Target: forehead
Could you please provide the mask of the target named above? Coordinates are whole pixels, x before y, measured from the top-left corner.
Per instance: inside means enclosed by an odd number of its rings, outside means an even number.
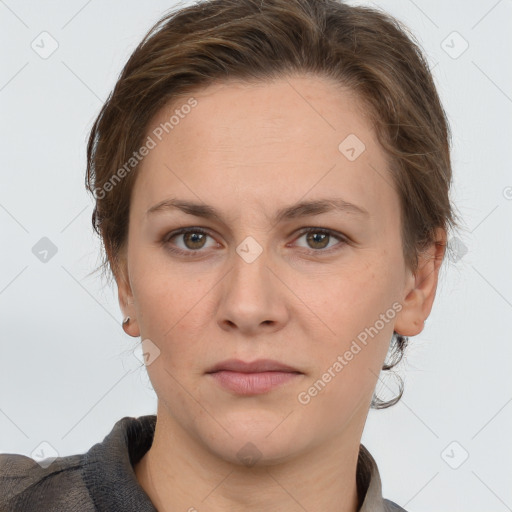
[[[324,197],[326,193],[335,194],[370,211],[382,208],[387,201],[396,202],[396,193],[391,183],[386,156],[376,139],[369,116],[356,96],[351,92],[326,79],[312,76],[278,78],[272,82],[248,83],[233,81],[211,85],[175,99],[159,111],[149,123],[146,136],[153,139],[155,146],[143,160],[138,170],[135,198],[143,209],[170,196],[179,196],[227,207],[226,196],[232,197],[233,202],[265,208],[271,203],[277,206],[304,198]]]

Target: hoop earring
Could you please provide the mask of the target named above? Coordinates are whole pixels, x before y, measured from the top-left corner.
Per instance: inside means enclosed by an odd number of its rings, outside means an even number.
[[[124,331],[128,334],[127,330],[126,332],[126,327],[130,321],[130,317],[128,316],[123,320],[122,325],[122,327]]]

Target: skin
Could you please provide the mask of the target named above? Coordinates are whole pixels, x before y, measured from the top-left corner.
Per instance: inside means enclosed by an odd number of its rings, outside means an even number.
[[[402,252],[398,194],[392,186],[386,157],[356,96],[326,79],[305,74],[257,84],[227,82],[206,87],[193,94],[198,103],[141,162],[132,195],[127,242],[116,278],[121,309],[132,318],[125,330],[132,336],[150,340],[161,352],[146,368],[158,398],[156,431],[152,447],[135,467],[136,477],[159,511],[183,510],[356,511],[358,506],[355,476],[359,446],[374,389],[394,330],[409,337],[420,333],[433,305],[444,247],[434,243],[422,256],[416,273],[406,267]],[[250,361],[261,358],[275,359],[299,370],[303,375],[263,395],[240,396],[225,390],[204,373],[213,365],[230,357]],[[296,399],[326,372],[363,329],[373,325],[396,302],[403,308],[306,406]],[[341,198],[367,210],[368,214],[332,212],[275,223],[272,219],[277,210],[305,199]],[[170,197],[210,204],[222,213],[222,222],[192,216],[177,210],[146,215],[148,208]],[[356,134],[367,148],[355,161],[349,161],[337,147],[350,134]],[[249,264],[235,250],[248,235],[259,243],[262,253]],[[330,229],[348,238],[346,243],[332,235],[327,241],[310,240],[299,231],[306,227]],[[199,240],[180,235],[162,243],[167,234],[184,227],[202,227],[210,235]],[[253,466],[244,465],[236,454],[249,441],[257,448],[260,457]],[[184,103],[187,97],[163,108],[150,123],[148,134]],[[170,253],[170,246],[189,253],[192,257]],[[438,229],[438,240],[445,243],[446,233]]]

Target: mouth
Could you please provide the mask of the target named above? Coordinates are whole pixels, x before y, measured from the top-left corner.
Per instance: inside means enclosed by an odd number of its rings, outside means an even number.
[[[279,372],[302,373],[297,369],[276,361],[268,359],[262,359],[251,362],[246,362],[236,359],[230,359],[222,362],[218,363],[208,370],[206,373],[214,373],[220,371],[229,371],[243,373]]]
[[[205,373],[211,376],[220,386],[238,395],[253,395],[265,393],[292,381],[304,374],[295,368],[273,360],[264,359],[251,362],[247,362],[231,359],[217,364]]]

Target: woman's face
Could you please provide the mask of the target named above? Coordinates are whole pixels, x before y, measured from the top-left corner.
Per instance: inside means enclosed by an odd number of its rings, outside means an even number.
[[[276,464],[314,449],[334,450],[344,440],[360,438],[378,376],[395,327],[401,323],[403,334],[415,335],[411,313],[400,311],[415,281],[403,262],[399,199],[392,185],[384,153],[353,95],[318,77],[304,76],[253,85],[234,83],[216,84],[161,110],[153,120],[147,133],[154,143],[140,165],[132,196],[124,282],[118,278],[120,302],[131,319],[130,334],[140,336],[148,353],[147,370],[158,399],[158,415],[163,424],[224,459],[240,463],[244,456]],[[208,373],[214,366],[231,358],[249,362],[267,358],[288,366],[299,372],[251,375],[228,372]],[[152,207],[166,201],[194,203],[213,215],[185,207]],[[187,227],[189,234],[177,233]]]

